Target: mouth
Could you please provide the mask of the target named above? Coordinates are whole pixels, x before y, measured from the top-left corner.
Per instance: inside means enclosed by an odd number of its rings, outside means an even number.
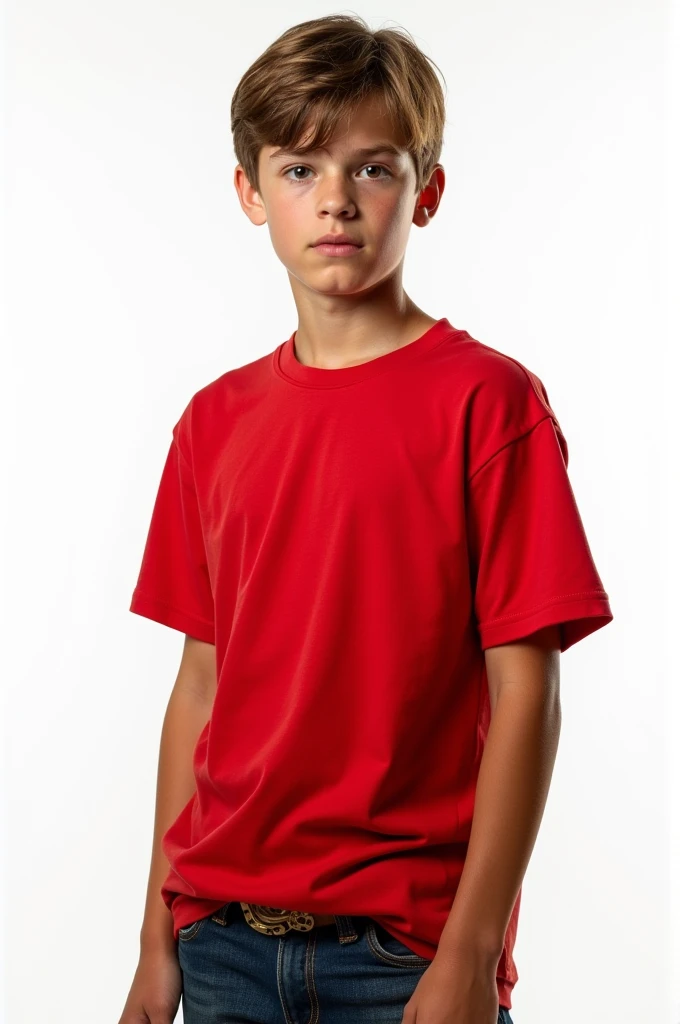
[[[312,246],[317,253],[328,256],[349,256],[355,254],[360,251],[364,246],[352,243],[336,243],[322,242]]]

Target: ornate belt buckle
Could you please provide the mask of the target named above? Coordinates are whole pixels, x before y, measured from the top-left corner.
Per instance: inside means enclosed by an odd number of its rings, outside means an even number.
[[[254,929],[262,933],[270,935],[282,935],[291,930],[303,932],[311,930],[314,926],[314,915],[305,912],[240,902],[246,922]]]

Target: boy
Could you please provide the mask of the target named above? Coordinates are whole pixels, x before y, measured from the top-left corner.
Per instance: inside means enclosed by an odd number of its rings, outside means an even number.
[[[542,382],[520,362],[419,309],[401,286],[404,254],[411,225],[425,227],[438,208],[446,180],[439,158],[445,117],[443,94],[427,57],[399,30],[371,30],[359,17],[338,15],[297,24],[272,44],[241,79],[232,102],[237,198],[252,224],[267,224],[274,249],[288,271],[299,327],[269,354],[219,376],[192,396],[174,427],[130,609],[187,634],[162,734],[153,853],[138,968],[120,1023],[172,1021],[181,997],[185,1023],[312,1021],[324,1024],[507,1024],[517,972],[513,959],[521,886],[545,804],[559,736],[559,654],[614,617],[589,548],[567,474],[567,445]]]

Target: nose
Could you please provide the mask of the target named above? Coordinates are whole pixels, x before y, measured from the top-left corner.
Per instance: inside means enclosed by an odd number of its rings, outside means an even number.
[[[319,202],[318,213],[327,213],[334,216],[345,215],[353,216],[356,212],[356,205],[347,186],[345,179],[341,176],[336,176],[332,180],[328,180],[323,190]]]

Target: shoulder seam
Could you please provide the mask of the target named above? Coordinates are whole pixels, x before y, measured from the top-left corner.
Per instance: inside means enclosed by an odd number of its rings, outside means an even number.
[[[180,458],[185,465],[187,469],[191,474],[193,479],[193,470],[190,461],[184,453],[177,437],[173,435],[173,442],[179,454]]]
[[[556,421],[553,413],[547,413],[537,421],[529,428],[519,435],[506,442],[495,452],[491,455],[479,466],[472,472],[468,478],[468,484],[472,482],[474,477],[482,470],[488,466],[498,455],[506,449],[524,438],[534,431],[539,425],[549,419]]]
[[[185,453],[179,439],[180,427],[185,422],[185,429],[189,431],[190,427],[189,421],[191,414],[195,395],[193,395],[186,404],[181,415],[175,424],[172,429],[172,438],[181,458],[190,472],[193,480],[193,466],[192,461]]]
[[[541,391],[539,384],[539,378],[520,361],[516,358],[510,355],[482,342],[477,343],[483,347],[509,360],[522,369],[531,384],[533,390],[541,404],[552,417],[555,421],[558,427],[560,426],[555,413]]]

